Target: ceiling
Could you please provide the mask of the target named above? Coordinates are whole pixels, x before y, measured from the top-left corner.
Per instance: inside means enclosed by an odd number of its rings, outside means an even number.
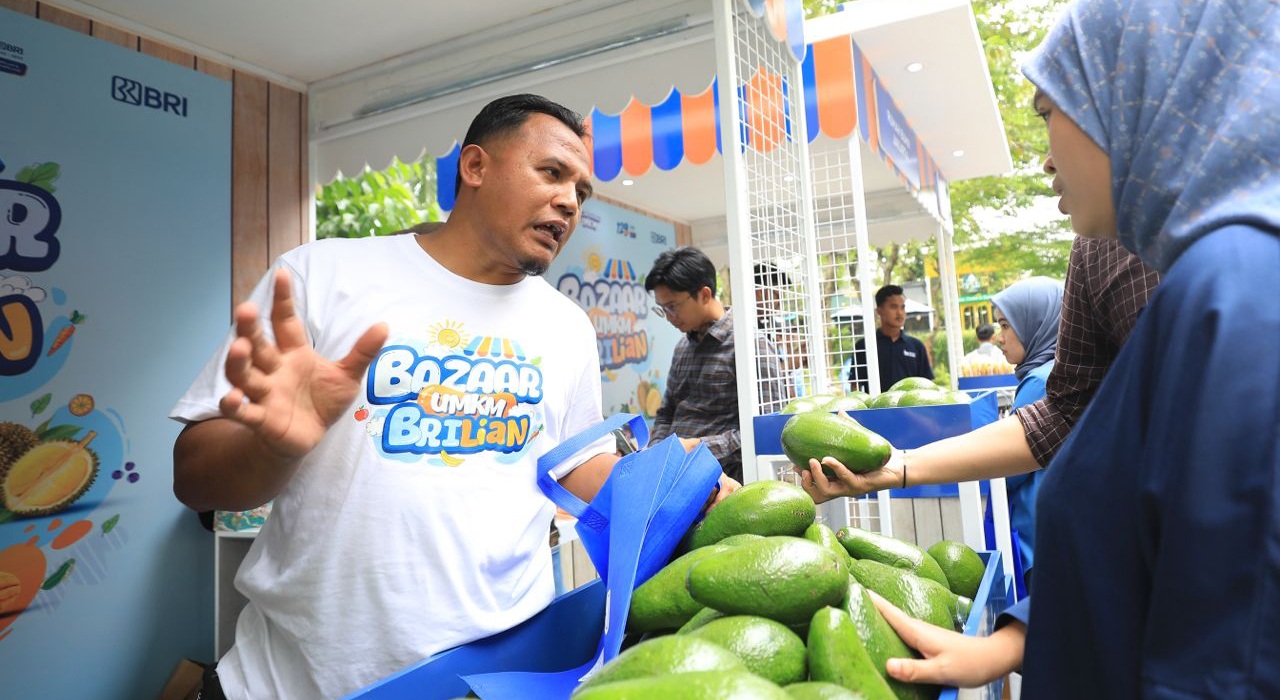
[[[634,96],[648,104],[658,103],[673,86],[687,93],[704,90],[716,70],[710,0],[486,0],[482,2],[297,0],[192,2],[168,0],[60,0],[71,9],[306,87],[310,95],[315,174],[320,181],[370,165],[382,168],[393,158],[446,153],[480,107],[492,97],[516,91],[537,91],[586,114],[594,106],[615,114]],[[982,48],[968,0],[860,0],[834,15],[805,23],[808,41],[851,34],[948,180],[1008,172],[1011,163]],[[620,178],[596,188],[604,194],[707,230],[724,221],[723,165],[718,155],[704,165],[684,164],[669,173],[654,168],[625,187]],[[932,236],[937,223],[861,140],[871,239],[876,243]],[[817,151],[848,146],[821,138],[812,147]],[[925,69],[909,74],[906,64],[919,61]]]
[[[58,0],[53,3],[73,9],[91,8],[99,11],[86,13],[109,22],[112,17],[159,31],[218,54],[230,56],[270,72],[303,83],[315,82],[421,49],[476,34],[518,18],[539,17],[548,21],[563,21],[566,16],[589,8],[617,4],[627,0],[485,0],[478,2],[379,0],[268,0],[221,0],[201,2],[166,0]]]

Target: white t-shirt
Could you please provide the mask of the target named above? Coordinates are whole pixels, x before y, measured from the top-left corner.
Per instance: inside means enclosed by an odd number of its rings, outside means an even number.
[[[279,265],[292,273],[295,304],[313,347],[325,358],[340,359],[373,322],[388,322],[391,333],[355,402],[331,429],[274,501],[273,512],[236,575],[236,586],[250,601],[238,619],[234,647],[218,662],[218,673],[229,700],[311,700],[340,697],[445,649],[507,629],[543,609],[554,596],[548,537],[554,507],[535,486],[536,459],[555,445],[602,419],[596,333],[583,311],[539,277],[501,286],[477,283],[451,273],[422,250],[412,234],[381,238],[323,240],[282,255],[252,295],[270,332],[271,278]],[[217,417],[219,400],[230,388],[222,370],[231,334],[170,415],[186,423]],[[561,475],[594,454],[614,451],[612,437],[597,442],[555,473]]]

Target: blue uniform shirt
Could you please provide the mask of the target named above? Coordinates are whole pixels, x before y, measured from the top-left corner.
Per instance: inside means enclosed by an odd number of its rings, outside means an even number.
[[[934,376],[925,347],[921,341],[903,331],[897,340],[892,340],[878,329],[876,333],[881,391],[885,391],[899,380],[909,377],[922,377],[932,380]],[[860,338],[855,345],[855,355],[854,364],[849,375],[849,380],[855,389],[868,392],[865,347],[865,342]]]

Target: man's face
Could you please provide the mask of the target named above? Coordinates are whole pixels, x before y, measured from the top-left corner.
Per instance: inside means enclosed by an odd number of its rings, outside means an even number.
[[[569,127],[549,115],[533,114],[515,131],[492,138],[482,147],[473,144],[467,148],[479,148],[481,157],[476,169],[464,168],[461,174],[465,184],[476,187],[476,210],[482,232],[500,260],[528,275],[542,275],[567,243],[580,218],[581,206],[592,193],[587,145]]]
[[[706,323],[706,315],[703,308],[702,295],[709,294],[709,289],[704,287],[699,294],[691,294],[687,292],[673,290],[663,285],[655,285],[653,293],[657,306],[662,308],[662,313],[671,324],[683,333],[693,332]]]
[[[876,313],[880,320],[882,329],[887,331],[901,329],[905,324],[906,313],[905,308],[905,295],[894,295],[887,298],[884,303],[876,308]]]

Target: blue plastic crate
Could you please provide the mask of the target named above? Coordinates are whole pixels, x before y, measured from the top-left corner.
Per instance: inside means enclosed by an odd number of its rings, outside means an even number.
[[[847,413],[868,429],[884,437],[899,449],[913,449],[946,438],[964,434],[998,419],[998,407],[995,391],[987,391],[977,394],[969,404],[960,404],[856,410]],[[754,441],[757,455],[782,455],[781,431],[792,414],[773,414],[754,418]],[[959,490],[955,484],[921,486],[890,490],[892,497],[914,498],[956,496]],[[981,485],[984,495],[988,492],[984,481]]]
[[[1007,388],[1016,387],[1018,383],[1016,375],[1012,374],[1007,374],[1003,375],[993,375],[969,377],[960,377],[958,380],[958,388],[963,391],[967,391],[996,388]]]
[[[466,695],[470,688],[461,680],[460,675],[504,671],[560,671],[583,664],[595,651],[602,630],[605,593],[604,583],[598,580],[557,598],[549,607],[529,620],[505,632],[443,652],[347,696],[344,700],[443,700]],[[998,552],[979,552],[987,567],[964,630],[967,635],[989,634],[997,614],[1007,606],[1007,582]],[[940,700],[956,700],[956,691],[952,689],[941,692]],[[1000,686],[997,682],[983,692],[995,688],[993,698],[999,698]]]
[[[987,636],[993,631],[997,616],[1010,605],[1009,582],[998,551],[977,552],[986,565],[984,574],[963,631],[967,636]],[[1003,686],[1003,679],[998,679],[980,690],[980,697],[984,700],[996,700],[1001,697]],[[957,700],[959,690],[952,688],[942,690],[938,700]]]

